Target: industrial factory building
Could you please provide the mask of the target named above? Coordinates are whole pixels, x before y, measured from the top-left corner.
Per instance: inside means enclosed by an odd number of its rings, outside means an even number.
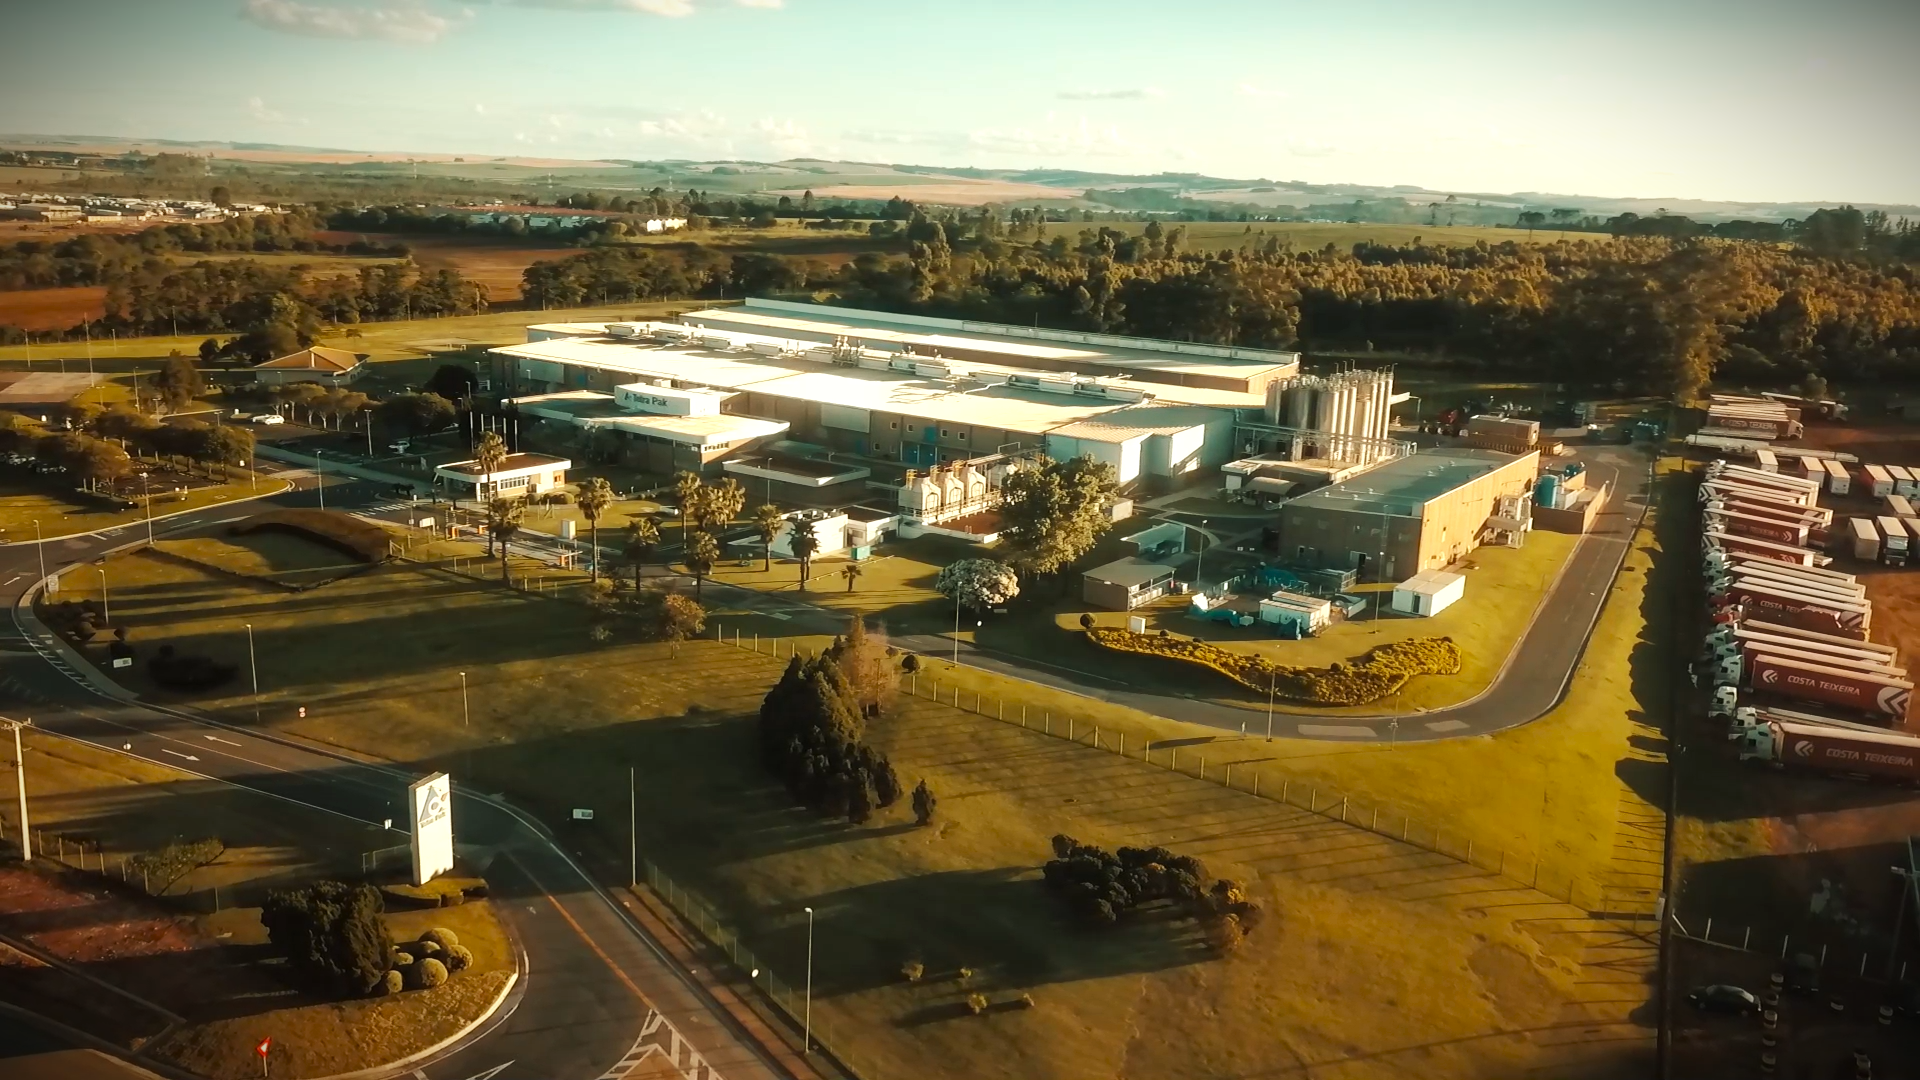
[[[1061,460],[1085,456],[1112,463],[1122,484],[1154,480],[1171,487],[1234,456],[1240,411],[1258,414],[1273,383],[1298,374],[1296,354],[941,320],[751,300],[745,307],[694,313],[673,321],[530,326],[528,343],[494,349],[496,379],[521,414],[575,428],[596,428],[619,440],[626,460],[656,472],[713,467],[721,460],[787,443],[925,470],[995,454],[1041,451]]]
[[[1308,493],[1283,504],[1280,516],[1281,551],[1304,565],[1359,569],[1370,580],[1395,580],[1447,566],[1478,547],[1489,533],[1520,533],[1528,527],[1529,499],[1540,464],[1537,451],[1518,455],[1476,448],[1433,449],[1388,461],[1357,476]]]

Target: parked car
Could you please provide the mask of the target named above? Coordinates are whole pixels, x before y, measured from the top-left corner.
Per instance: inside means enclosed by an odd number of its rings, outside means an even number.
[[[276,413],[264,413],[252,418],[252,423],[263,425],[279,425],[285,423],[284,417]]]
[[[1696,988],[1688,994],[1688,1000],[1698,1011],[1749,1015],[1757,1013],[1760,1009],[1760,1002],[1751,992],[1741,987],[1725,984],[1714,984]]]

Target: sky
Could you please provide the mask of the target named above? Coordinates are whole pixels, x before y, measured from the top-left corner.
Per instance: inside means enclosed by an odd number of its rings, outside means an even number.
[[[25,0],[10,5],[0,43],[0,132],[280,143],[356,150],[584,158],[777,160],[794,156],[984,168],[1061,167],[1120,173],[1196,172],[1229,177],[1419,186],[1438,190],[1745,201],[1919,203],[1920,0],[1358,0],[1162,0],[917,0]]]

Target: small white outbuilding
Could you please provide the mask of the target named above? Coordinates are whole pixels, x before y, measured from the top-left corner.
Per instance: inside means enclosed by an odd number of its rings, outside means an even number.
[[[1394,588],[1391,605],[1395,612],[1421,617],[1434,616],[1462,598],[1464,592],[1465,576],[1437,570],[1426,570],[1400,583]]]

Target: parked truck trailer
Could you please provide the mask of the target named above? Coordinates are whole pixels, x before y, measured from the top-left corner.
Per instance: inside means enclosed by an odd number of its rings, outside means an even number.
[[[1832,560],[1813,549],[1800,546],[1780,544],[1751,537],[1738,536],[1709,528],[1703,538],[1703,546],[1708,553],[1719,551],[1744,554],[1769,560],[1812,567],[1823,567]]]
[[[1735,730],[1741,760],[1769,762],[1784,767],[1802,768],[1833,774],[1848,774],[1905,782],[1920,780],[1920,738],[1899,732],[1863,730],[1854,727],[1776,720]]]
[[[1893,723],[1905,724],[1913,684],[1903,678],[1813,663],[1769,655],[1760,655],[1744,670],[1748,683],[1755,690],[1796,700],[1822,703],[1869,715],[1889,717]]]

